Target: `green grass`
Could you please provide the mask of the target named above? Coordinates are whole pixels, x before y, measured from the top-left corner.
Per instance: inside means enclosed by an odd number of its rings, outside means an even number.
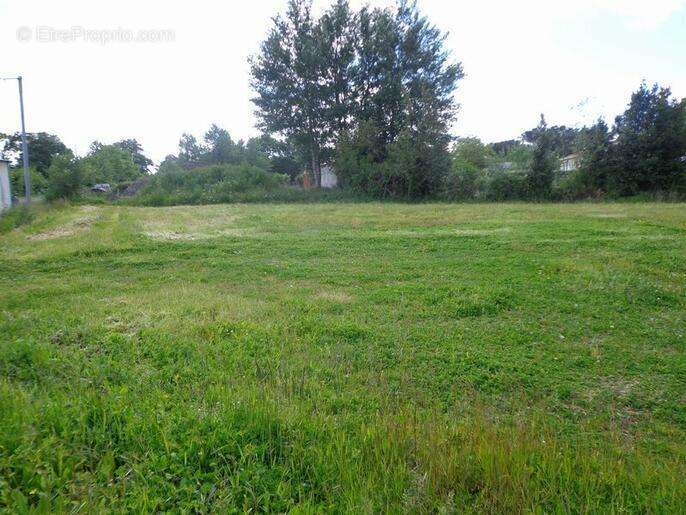
[[[151,511],[442,512],[680,512],[686,505],[686,204],[415,205],[371,204],[227,205],[159,208],[84,206],[38,212],[29,223],[0,235],[0,503],[8,511]]]

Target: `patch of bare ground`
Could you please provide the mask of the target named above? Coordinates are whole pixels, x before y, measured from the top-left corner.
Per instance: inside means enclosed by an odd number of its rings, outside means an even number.
[[[95,222],[96,217],[92,216],[87,216],[78,218],[68,223],[53,229],[34,234],[27,235],[27,239],[31,241],[35,241],[50,240],[74,235],[81,231],[86,230]],[[88,210],[84,208],[83,210],[87,212],[97,208],[90,209]]]
[[[344,303],[350,303],[353,299],[353,297],[345,292],[341,291],[326,290],[322,290],[316,294],[316,298],[335,302]]]

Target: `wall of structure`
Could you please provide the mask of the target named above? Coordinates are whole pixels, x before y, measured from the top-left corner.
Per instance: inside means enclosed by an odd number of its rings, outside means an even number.
[[[321,166],[321,188],[332,188],[337,186],[338,182],[337,177],[334,172],[332,167],[328,165]]]
[[[9,177],[8,162],[4,161],[0,161],[0,211],[11,207],[11,194]]]

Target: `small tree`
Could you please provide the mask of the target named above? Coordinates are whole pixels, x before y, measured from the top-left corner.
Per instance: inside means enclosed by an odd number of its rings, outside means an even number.
[[[118,144],[107,145],[97,144],[93,144],[89,155],[82,159],[80,165],[84,175],[83,179],[86,184],[92,184],[105,182],[110,183],[117,183],[135,180],[143,175],[139,166],[134,163],[133,158],[130,152],[121,148]]]
[[[228,131],[214,124],[213,124],[204,136],[204,154],[201,160],[206,164],[239,164],[243,159],[241,144],[234,143]]]
[[[139,167],[141,174],[146,174],[150,172],[149,168],[153,165],[153,161],[146,156],[140,143],[135,139],[124,139],[114,144],[131,154],[133,162]]]
[[[585,185],[589,193],[607,190],[609,177],[612,172],[611,135],[608,126],[601,118],[594,125],[581,131],[579,138],[579,148],[581,155],[581,168]]]
[[[54,157],[47,171],[48,181],[46,196],[46,200],[66,199],[70,199],[79,195],[83,186],[83,171],[82,164],[70,154],[63,154]]]
[[[552,142],[550,134],[547,130],[547,125],[543,114],[541,114],[541,119],[537,129],[538,135],[534,144],[534,149],[532,155],[531,167],[527,175],[527,187],[529,195],[535,199],[545,199],[550,197],[551,189],[557,162],[552,150]]]

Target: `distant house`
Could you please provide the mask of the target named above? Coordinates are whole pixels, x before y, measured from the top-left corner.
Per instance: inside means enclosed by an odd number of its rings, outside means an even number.
[[[504,170],[509,170],[513,168],[514,167],[514,163],[509,161],[506,161],[498,163],[498,167]]]
[[[579,168],[580,164],[580,156],[577,152],[563,157],[560,160],[560,171],[567,172],[575,170]]]
[[[321,177],[321,188],[335,188],[338,184],[338,179],[331,165],[322,165],[320,169]],[[298,177],[298,183],[307,189],[315,187],[310,174],[306,169]]]

